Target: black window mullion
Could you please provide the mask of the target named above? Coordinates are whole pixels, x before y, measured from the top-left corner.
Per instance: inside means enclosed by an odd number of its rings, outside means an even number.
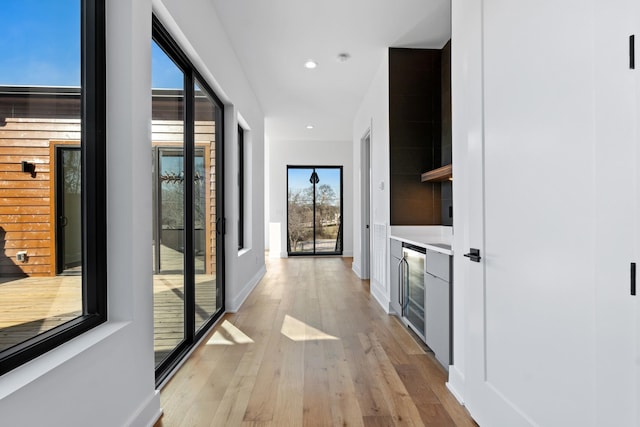
[[[185,86],[184,115],[185,119],[184,134],[184,175],[185,179],[184,198],[184,238],[185,270],[184,285],[185,315],[185,337],[188,342],[192,342],[195,334],[195,269],[194,236],[195,231],[194,214],[194,177],[195,155],[195,99],[194,80],[191,72],[185,72]]]
[[[103,1],[82,0],[83,10],[81,59],[82,147],[81,153],[82,161],[82,242],[84,259],[82,273],[84,314],[94,314],[106,320],[106,236],[106,130],[106,75],[105,6]]]

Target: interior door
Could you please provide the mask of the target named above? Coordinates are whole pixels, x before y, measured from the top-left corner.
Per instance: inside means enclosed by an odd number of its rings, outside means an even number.
[[[465,405],[480,425],[495,426],[637,425],[633,374],[637,369],[632,360],[636,355],[633,303],[629,298],[629,263],[633,258],[633,242],[629,235],[638,220],[628,194],[637,194],[628,184],[633,183],[635,150],[632,130],[638,116],[630,103],[627,46],[624,1],[616,5],[574,0],[559,3],[551,0],[529,3],[486,0],[477,9],[475,24],[481,52],[479,122],[469,127],[469,246],[480,249],[480,262],[468,261],[469,293],[467,319]],[[574,35],[580,33],[585,41],[576,43]]]
[[[638,70],[631,69],[629,36],[640,29],[638,25],[638,0],[615,0],[605,2],[594,2],[595,90],[594,126],[596,138],[595,162],[596,176],[594,183],[596,191],[596,254],[595,277],[596,329],[596,412],[595,425],[639,426],[640,422],[637,412],[640,399],[634,373],[638,371],[638,357],[636,315],[637,298],[630,294],[630,263],[639,260],[634,236],[640,220],[638,206],[629,194],[639,194],[636,179],[639,163],[635,157],[640,146],[636,130],[640,116],[635,97],[635,87]],[[612,218],[612,206],[617,212]]]

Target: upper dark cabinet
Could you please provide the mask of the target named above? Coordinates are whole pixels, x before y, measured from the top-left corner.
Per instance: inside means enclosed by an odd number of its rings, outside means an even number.
[[[442,49],[423,49],[389,48],[389,106],[390,146],[390,187],[391,225],[447,225],[451,223],[450,218],[451,190],[442,186],[451,185],[450,181],[421,183],[421,177],[423,173],[451,163],[451,107],[450,84],[450,42]]]

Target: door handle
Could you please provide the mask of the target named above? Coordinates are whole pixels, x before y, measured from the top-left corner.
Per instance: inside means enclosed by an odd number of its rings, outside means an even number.
[[[399,260],[397,268],[398,268],[398,303],[402,308],[403,290],[403,264],[404,258],[403,258]]]
[[[403,276],[403,295],[402,314],[404,314],[408,306],[409,300],[409,289],[410,271],[409,264],[406,258],[403,257],[403,261],[406,266],[406,270],[402,269],[405,273]]]
[[[471,248],[469,253],[463,255],[466,257],[470,258],[471,261],[476,262],[480,262],[481,258],[479,249]]]

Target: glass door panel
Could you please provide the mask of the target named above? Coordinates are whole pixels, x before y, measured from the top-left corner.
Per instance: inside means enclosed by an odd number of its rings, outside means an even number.
[[[153,242],[154,262],[154,345],[156,367],[162,363],[185,339],[185,284],[184,280],[185,262],[185,221],[184,200],[185,196],[184,121],[184,74],[157,44],[152,42],[154,98],[152,105],[152,114],[154,118],[152,124],[153,140],[162,140],[162,147],[154,146],[154,238]],[[156,89],[157,86],[164,87],[169,85],[170,89]]]
[[[342,251],[341,214],[341,168],[319,168],[315,170],[319,180],[316,185],[315,210],[315,247],[316,253],[337,253]]]
[[[216,147],[218,117],[220,112],[216,104],[207,95],[196,81],[194,88],[195,92],[195,109],[194,113],[196,154],[194,169],[194,223],[195,227],[194,246],[195,268],[195,322],[196,330],[200,330],[213,315],[222,309],[222,295],[220,283],[217,279],[217,247],[219,239],[216,233],[217,214]]]
[[[288,168],[288,252],[291,254],[314,254],[314,185],[309,181],[314,170],[311,168]]]

